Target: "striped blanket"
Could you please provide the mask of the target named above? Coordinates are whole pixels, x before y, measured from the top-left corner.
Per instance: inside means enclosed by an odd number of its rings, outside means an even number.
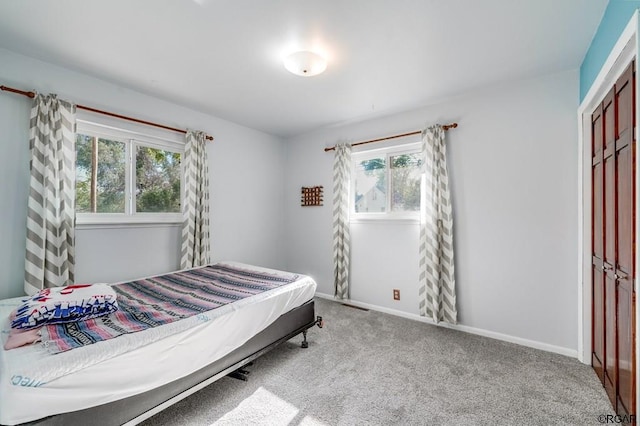
[[[50,353],[58,353],[112,338],[128,333],[140,331],[206,312],[219,307],[296,281],[300,277],[295,274],[278,275],[233,267],[229,265],[217,264],[115,285],[119,310],[112,314],[97,318],[64,324],[46,325],[41,330],[43,343]]]

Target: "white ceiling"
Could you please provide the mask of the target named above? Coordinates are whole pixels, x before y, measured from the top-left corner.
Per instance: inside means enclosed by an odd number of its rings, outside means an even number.
[[[608,0],[199,0],[54,0],[1,0],[0,5],[0,47],[85,73],[275,135],[292,136],[315,128],[412,109],[483,86],[579,67],[603,14]],[[283,54],[302,49],[316,49],[329,59],[326,73],[312,78],[292,75],[282,65]]]

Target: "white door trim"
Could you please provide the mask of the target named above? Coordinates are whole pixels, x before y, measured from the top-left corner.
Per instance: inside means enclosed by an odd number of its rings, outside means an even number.
[[[591,193],[592,189],[591,172],[592,157],[591,146],[591,114],[630,62],[638,57],[639,13],[637,9],[625,28],[580,106],[578,110],[578,181],[579,185],[578,240],[579,265],[578,276],[578,333],[578,358],[582,363],[591,364],[592,343],[591,338],[592,310],[591,279],[591,241],[592,237],[591,224]],[[635,241],[640,243],[640,198],[637,194],[640,187],[640,155],[636,155],[636,232]],[[640,370],[637,365],[640,352],[640,339],[636,338],[636,390],[640,379]],[[640,330],[640,304],[636,303],[636,330]],[[640,272],[640,250],[636,249],[635,269],[636,273]],[[636,106],[640,98],[640,85],[638,81],[639,72],[636,77]],[[640,413],[640,392],[636,392],[636,413]],[[640,108],[636,107],[636,136],[640,117]],[[633,285],[638,293],[638,279]]]

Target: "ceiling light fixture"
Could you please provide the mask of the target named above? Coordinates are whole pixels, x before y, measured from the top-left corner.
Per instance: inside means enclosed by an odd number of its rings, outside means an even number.
[[[284,65],[287,70],[296,75],[309,77],[317,75],[323,72],[327,67],[327,61],[319,55],[310,51],[297,51],[284,58]]]

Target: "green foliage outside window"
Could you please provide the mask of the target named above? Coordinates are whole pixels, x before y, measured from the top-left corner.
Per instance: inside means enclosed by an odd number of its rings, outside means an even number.
[[[168,151],[146,147],[138,147],[136,158],[136,212],[180,212],[180,154]]]
[[[123,142],[97,138],[97,150],[94,154],[94,136],[76,134],[76,213],[124,213],[127,196],[126,191],[126,144]],[[135,212],[159,212],[168,213],[181,211],[181,153],[142,146],[137,146],[135,156]],[[97,155],[97,163],[94,194],[92,194],[92,161],[94,155]],[[95,201],[92,206],[92,195]]]
[[[420,180],[422,161],[417,154],[405,154],[391,157],[391,174],[392,186],[391,190],[392,198],[392,211],[420,211]]]
[[[420,211],[420,180],[422,161],[417,154],[403,154],[401,155],[391,156],[389,161],[391,168],[390,172],[391,186],[390,190],[391,196],[391,211]],[[365,175],[376,177],[376,188],[387,194],[387,188],[386,157],[381,157],[362,161],[360,163],[360,167],[363,171]],[[362,198],[364,194],[356,194],[356,202]]]
[[[125,213],[125,182],[126,176],[125,143],[98,138],[97,147],[97,155],[96,204],[94,213]],[[76,137],[76,212],[92,212],[91,199],[91,181],[92,163],[93,137],[79,134]]]

